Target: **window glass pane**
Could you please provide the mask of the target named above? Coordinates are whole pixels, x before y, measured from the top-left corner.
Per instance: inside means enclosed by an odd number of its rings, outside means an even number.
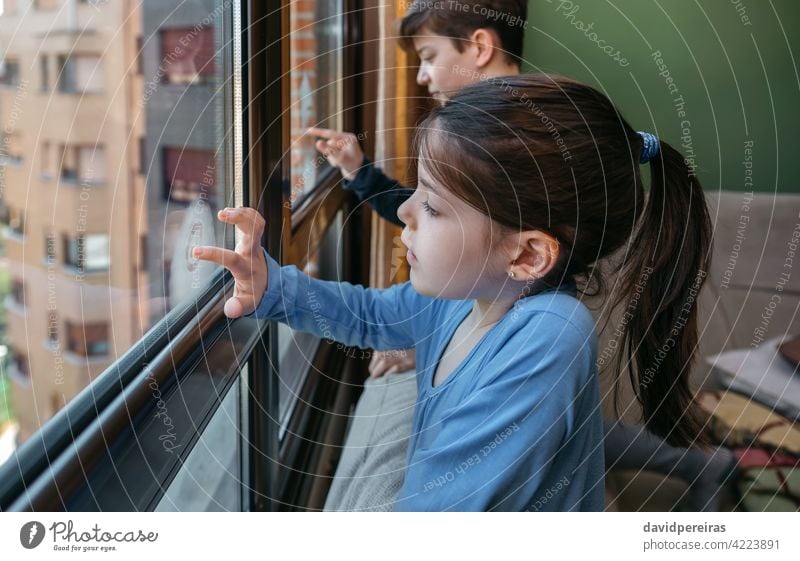
[[[17,86],[19,83],[19,62],[15,59],[7,56],[5,59],[0,59],[0,86]]]
[[[223,0],[145,0],[141,2],[42,2],[0,12],[0,59],[0,128],[4,159],[0,164],[1,209],[8,227],[3,229],[4,260],[0,264],[0,301],[6,302],[0,333],[0,389],[7,400],[0,399],[0,432],[11,425],[17,432],[12,444],[21,445],[44,423],[174,309],[188,303],[207,287],[217,268],[190,257],[190,246],[202,244],[233,247],[233,232],[216,219],[217,209],[233,203],[230,160],[232,95],[230,28],[232,4]]]
[[[76,91],[84,93],[100,93],[103,88],[103,83],[102,66],[100,62],[100,57],[95,55],[77,55],[72,57],[75,66],[74,73]]]
[[[277,323],[279,347],[279,373],[280,377],[279,394],[279,416],[282,436],[293,410],[299,405],[298,400],[305,377],[319,344],[337,344],[329,339],[320,339],[307,333],[295,331],[282,323]],[[340,280],[341,256],[341,233],[343,222],[343,211],[337,213],[322,241],[304,268],[304,272],[310,276],[326,280]]]
[[[240,380],[236,382],[226,395],[197,442],[156,508],[156,511],[166,512],[185,511],[242,511],[241,489],[244,485],[241,480],[242,469],[241,460],[241,444],[243,437],[240,430],[239,409],[242,398],[240,382],[247,377],[247,366],[240,373]]]
[[[343,36],[343,11],[342,0],[331,0],[324,2],[290,2],[290,34],[291,126],[291,201],[295,205],[313,188],[327,169],[327,161],[314,149],[315,138],[305,134],[306,129],[313,126],[341,130],[342,116]]]

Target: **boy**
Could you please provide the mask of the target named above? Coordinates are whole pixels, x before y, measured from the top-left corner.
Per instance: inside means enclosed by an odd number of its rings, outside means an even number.
[[[404,49],[415,51],[421,60],[416,83],[427,88],[430,95],[442,105],[453,94],[469,83],[492,78],[519,74],[527,12],[527,0],[486,0],[475,2],[448,1],[436,3],[422,0],[413,2],[400,24],[400,42]],[[321,137],[315,147],[326,156],[331,165],[339,168],[344,178],[344,187],[355,192],[359,199],[368,201],[379,215],[398,226],[404,226],[397,216],[397,208],[410,196],[411,191],[379,170],[363,153],[354,134],[341,133],[327,129],[311,128],[308,133]]]

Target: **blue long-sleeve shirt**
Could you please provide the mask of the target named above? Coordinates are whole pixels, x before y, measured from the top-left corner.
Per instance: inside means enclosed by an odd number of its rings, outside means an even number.
[[[370,289],[344,282],[323,281],[306,276],[294,266],[281,266],[264,251],[268,267],[269,285],[257,309],[246,317],[280,320],[296,330],[306,331],[352,346],[382,350],[416,348],[418,397],[415,407],[404,482],[393,507],[399,511],[525,511],[600,511],[604,507],[602,427],[596,363],[596,338],[593,319],[584,305],[575,298],[575,284],[541,292],[518,301],[437,388],[432,385],[437,363],[459,324],[474,307],[471,300],[441,300],[419,295],[409,282],[384,289]]]

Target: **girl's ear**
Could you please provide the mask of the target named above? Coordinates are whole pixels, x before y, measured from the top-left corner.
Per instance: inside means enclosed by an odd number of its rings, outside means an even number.
[[[476,51],[475,67],[480,68],[484,68],[490,63],[495,53],[495,50],[499,48],[499,42],[496,36],[491,30],[480,28],[472,33],[470,40]]]
[[[520,281],[529,281],[544,277],[556,264],[559,257],[560,247],[558,241],[551,235],[540,230],[532,230],[519,233],[518,238],[519,242],[516,249],[512,254],[513,260],[508,266],[507,273],[512,279]]]

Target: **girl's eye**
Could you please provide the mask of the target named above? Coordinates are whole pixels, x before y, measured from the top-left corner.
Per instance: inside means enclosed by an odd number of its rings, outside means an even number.
[[[432,208],[429,204],[427,200],[423,201],[422,205],[425,211],[426,212],[432,216],[438,216],[439,212]]]

